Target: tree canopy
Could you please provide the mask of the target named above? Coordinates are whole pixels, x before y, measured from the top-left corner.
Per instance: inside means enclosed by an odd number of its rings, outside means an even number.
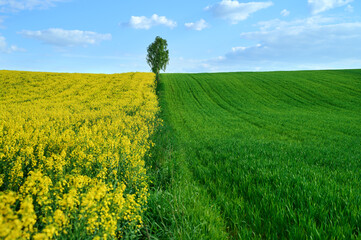
[[[169,51],[167,48],[168,45],[166,40],[158,36],[157,35],[154,42],[149,45],[147,49],[148,54],[147,55],[147,62],[151,68],[152,72],[156,74],[158,79],[159,71],[161,70],[165,71],[166,67],[169,62]]]

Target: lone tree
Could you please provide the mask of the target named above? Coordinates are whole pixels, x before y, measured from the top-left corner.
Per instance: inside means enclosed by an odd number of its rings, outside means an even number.
[[[148,54],[147,55],[147,62],[151,68],[152,72],[156,74],[156,78],[158,82],[159,79],[159,71],[161,70],[165,71],[166,67],[169,62],[169,51],[167,48],[167,41],[158,36],[157,35],[154,42],[149,45],[147,49]]]

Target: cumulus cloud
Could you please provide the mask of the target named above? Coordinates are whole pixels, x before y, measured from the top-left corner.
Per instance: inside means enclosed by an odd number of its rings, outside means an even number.
[[[356,52],[361,52],[361,47],[356,43],[361,42],[361,22],[343,23],[335,23],[329,18],[314,17],[295,21],[287,22],[277,20],[260,23],[260,31],[243,33],[241,35],[242,39],[257,41],[262,45],[248,49],[247,55],[250,57],[258,56],[262,56],[271,60],[282,59],[291,59],[303,61],[307,59],[317,58],[322,59],[333,58],[354,57]]]
[[[311,8],[311,10],[313,14],[317,14],[328,10],[346,5],[349,3],[353,2],[353,0],[308,0],[308,3]]]
[[[40,9],[44,9],[50,7],[55,6],[55,3],[60,2],[64,2],[68,0],[0,0],[0,10],[4,12],[5,11],[16,11],[27,10]]]
[[[5,53],[11,53],[17,51],[23,51],[25,50],[17,47],[18,46],[13,45],[9,46],[7,43],[6,38],[2,36],[0,36],[0,52]]]
[[[201,62],[209,65],[211,70],[216,68],[216,71],[259,70],[286,70],[328,68],[360,68],[361,59],[357,56],[361,56],[361,22],[340,22],[334,18],[328,18],[317,16],[291,21],[284,21],[277,19],[265,22],[258,23],[259,30],[240,34],[241,39],[246,40],[247,43],[254,42],[254,44],[243,46],[238,46],[231,48],[229,52],[218,58]]]
[[[24,30],[18,33],[22,35],[22,36],[39,40],[44,43],[58,46],[62,47],[73,46],[85,46],[95,44],[105,40],[111,40],[112,37],[111,34],[101,34],[94,32],[89,31],[73,30],[66,30],[58,28],[52,28],[45,30],[34,31]]]
[[[150,18],[143,16],[131,16],[131,18],[127,24],[129,26],[136,29],[147,29],[147,30],[155,26],[162,25],[163,25],[172,29],[176,27],[177,25],[177,23],[175,21],[168,19],[164,16],[158,16],[157,14],[153,14]]]
[[[260,44],[255,45],[257,46],[249,47],[240,46],[238,47],[232,47],[232,51],[233,53],[237,53],[245,51],[254,47],[258,47],[256,48],[263,46]],[[224,57],[223,59],[225,59]]]
[[[236,0],[223,0],[213,5],[211,5],[206,7],[205,10],[212,12],[212,14],[216,17],[217,17],[228,20],[233,24],[237,24],[239,22],[247,19],[251,14],[263,9],[267,8],[273,5],[273,3],[271,2],[255,2],[241,3]]]
[[[287,9],[283,9],[285,10],[282,10],[280,14],[285,17],[290,15],[290,11],[287,10]]]
[[[186,28],[193,30],[200,31],[208,27],[209,26],[207,22],[203,19],[199,19],[201,20],[195,22],[185,23]]]

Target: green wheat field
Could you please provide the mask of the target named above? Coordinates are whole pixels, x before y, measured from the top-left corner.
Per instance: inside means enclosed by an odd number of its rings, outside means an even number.
[[[162,74],[159,93],[164,125],[155,137],[156,144],[150,164],[154,183],[149,204],[147,228],[144,235],[151,239],[360,239],[361,233],[361,70],[338,70],[334,71],[310,71],[247,73]]]

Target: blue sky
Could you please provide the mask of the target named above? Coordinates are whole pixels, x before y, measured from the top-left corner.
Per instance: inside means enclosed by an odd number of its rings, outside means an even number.
[[[321,69],[361,68],[361,0],[267,0],[263,1],[223,0],[171,0],[135,0],[131,1],[119,0],[0,0],[0,69],[39,71],[68,72],[109,73],[138,71],[151,71],[145,60],[147,47],[157,35],[166,38],[170,52],[170,62],[166,72],[209,72],[232,71],[257,71]]]

